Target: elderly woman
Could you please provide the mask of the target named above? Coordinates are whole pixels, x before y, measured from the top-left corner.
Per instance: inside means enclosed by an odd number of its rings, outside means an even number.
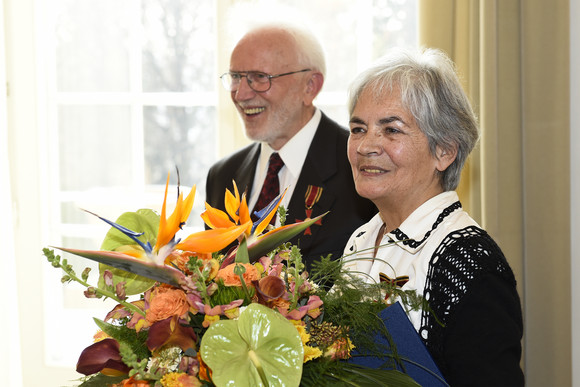
[[[360,195],[373,201],[380,213],[354,232],[345,248],[345,266],[372,281],[386,280],[404,284],[401,289],[415,290],[427,300],[432,311],[409,311],[408,316],[450,385],[523,385],[524,380],[520,365],[522,328],[522,314],[514,276],[501,250],[488,234],[463,210],[455,191],[465,161],[479,137],[476,119],[450,59],[438,50],[427,49],[410,52],[400,51],[392,52],[357,78],[351,87],[349,106],[350,116],[350,137],[348,143],[348,154],[357,191]],[[443,323],[438,325],[434,315]]]

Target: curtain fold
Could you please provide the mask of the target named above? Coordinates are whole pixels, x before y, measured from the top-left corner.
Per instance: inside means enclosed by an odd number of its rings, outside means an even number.
[[[467,210],[498,242],[515,272],[525,318],[524,358],[527,386],[571,385],[570,262],[570,225],[569,110],[569,0],[555,0],[548,4],[542,0],[419,0],[419,45],[444,49],[454,60],[479,119],[482,132],[481,140],[466,166],[458,192]]]
[[[22,376],[20,341],[18,294],[16,280],[16,263],[13,226],[8,144],[6,86],[4,32],[4,3],[0,0],[0,129],[0,212],[1,216],[0,227],[0,236],[2,236],[2,280],[0,280],[0,292],[3,296],[3,316],[0,320],[0,332],[4,333],[3,348],[0,352],[0,385],[9,386],[22,386]]]
[[[469,1],[441,0],[435,1],[419,1],[419,45],[427,47],[436,47],[443,50],[452,58],[456,65],[464,87],[473,105],[475,112],[479,117],[479,33],[478,28],[479,18],[478,1]],[[481,220],[481,202],[479,185],[480,181],[479,176],[480,165],[479,154],[479,146],[473,152],[465,165],[457,192],[465,209],[477,220]]]

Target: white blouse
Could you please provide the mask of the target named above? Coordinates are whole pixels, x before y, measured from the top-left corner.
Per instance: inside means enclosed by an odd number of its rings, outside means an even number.
[[[457,192],[449,191],[440,194],[428,200],[419,207],[402,223],[398,229],[384,235],[377,253],[373,259],[373,252],[378,234],[383,224],[380,214],[375,215],[370,221],[357,229],[351,236],[344,251],[345,268],[359,273],[368,283],[379,282],[381,274],[393,279],[399,277],[408,276],[408,281],[402,286],[402,290],[415,290],[419,294],[423,294],[430,261],[433,254],[442,241],[450,232],[470,226],[480,226],[459,206]],[[409,318],[415,329],[419,330],[421,322],[421,311],[407,311]],[[451,207],[452,212],[446,215],[444,211],[455,203],[455,207]],[[397,300],[388,300],[392,302]]]

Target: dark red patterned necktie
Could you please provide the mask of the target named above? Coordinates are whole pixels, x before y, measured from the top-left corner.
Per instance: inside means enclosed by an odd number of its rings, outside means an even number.
[[[270,155],[267,173],[258,199],[252,212],[253,221],[257,220],[253,214],[254,211],[259,211],[266,207],[280,192],[280,185],[278,175],[279,171],[284,165],[284,163],[277,152],[275,152]],[[275,215],[269,223],[273,224],[275,220]]]

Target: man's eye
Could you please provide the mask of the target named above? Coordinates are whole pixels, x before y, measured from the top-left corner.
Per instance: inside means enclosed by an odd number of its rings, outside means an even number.
[[[253,79],[259,82],[264,81],[265,81],[268,79],[268,75],[264,73],[253,73]]]
[[[231,73],[230,75],[231,79],[235,81],[239,81],[241,79],[241,75],[237,73]]]

